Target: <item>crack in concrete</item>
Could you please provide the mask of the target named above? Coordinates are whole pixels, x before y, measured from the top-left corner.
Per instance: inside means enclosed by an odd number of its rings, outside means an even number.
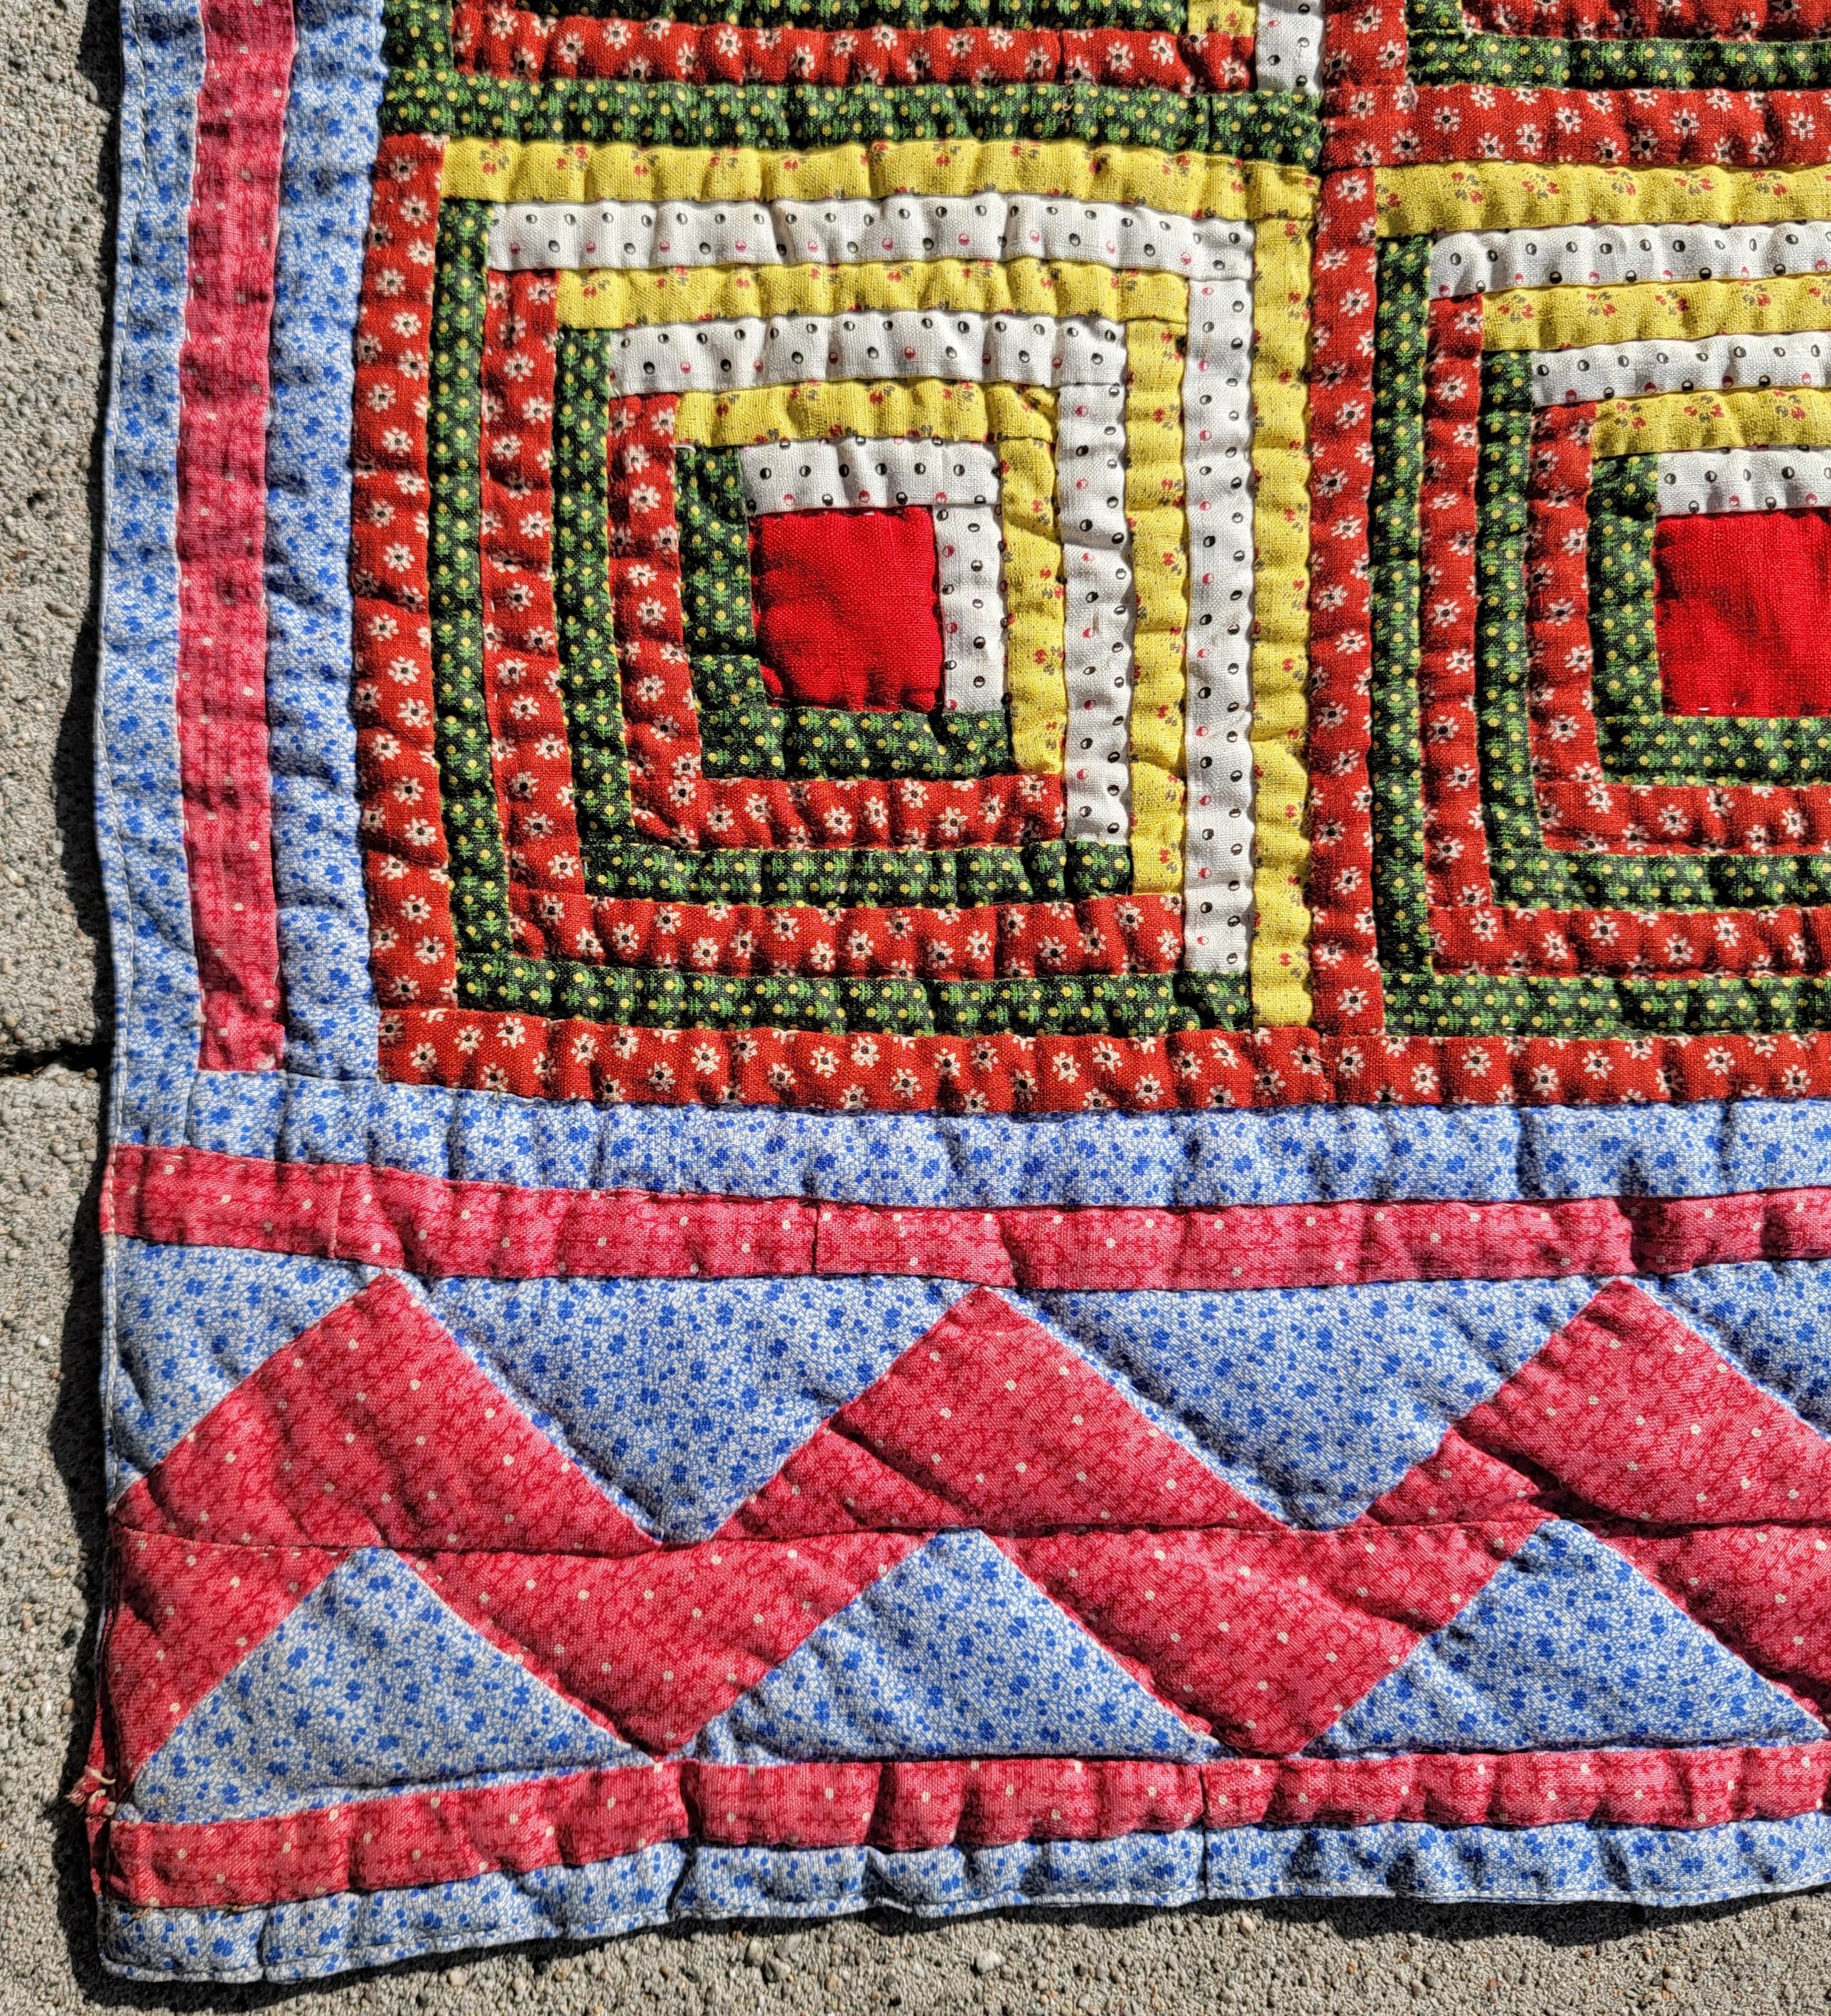
[[[96,1039],[86,1043],[71,1043],[17,1050],[0,1057],[0,1078],[34,1078],[47,1070],[60,1066],[73,1073],[99,1075],[106,1071],[110,1063],[110,1046],[106,1039]]]

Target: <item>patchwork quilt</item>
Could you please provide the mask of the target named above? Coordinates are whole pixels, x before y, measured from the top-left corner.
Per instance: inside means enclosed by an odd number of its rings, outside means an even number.
[[[104,1961],[129,1976],[286,1980],[451,1949],[700,1918],[1315,1895],[1685,1903],[1831,1881],[1831,0],[680,0],[677,18],[487,0],[128,0],[98,795],[121,991],[105,1221],[111,1552],[88,1812]]]

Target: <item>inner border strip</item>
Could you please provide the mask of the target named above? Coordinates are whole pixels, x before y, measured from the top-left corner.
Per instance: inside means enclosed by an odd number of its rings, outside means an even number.
[[[1023,1291],[1290,1288],[1392,1280],[1667,1275],[1714,1264],[1831,1258],[1831,1188],[1812,1188],[1691,1198],[1589,1197],[1539,1203],[1350,1203],[1194,1208],[1005,1207],[991,1210],[891,1207],[610,1190],[536,1189],[343,1163],[276,1163],[196,1149],[121,1147],[111,1156],[102,1201],[105,1231],[149,1242],[282,1252],[404,1269],[428,1278],[749,1277],[807,1274],[923,1275]]]

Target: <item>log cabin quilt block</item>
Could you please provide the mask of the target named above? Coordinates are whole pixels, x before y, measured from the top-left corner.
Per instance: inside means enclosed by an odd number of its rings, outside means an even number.
[[[121,988],[106,1221],[110,1559],[87,1810],[104,1962],[135,1978],[291,1981],[430,1953],[693,1919],[1333,1895],[1678,1905],[1831,1879],[1831,19],[1813,4],[1269,0],[736,0],[653,18],[446,0],[129,0],[98,792]]]

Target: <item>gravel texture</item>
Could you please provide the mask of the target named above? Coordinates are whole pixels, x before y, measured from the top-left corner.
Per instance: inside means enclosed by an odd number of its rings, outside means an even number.
[[[99,520],[99,423],[107,336],[106,266],[111,254],[114,156],[112,121],[120,76],[112,0],[97,0],[87,18],[73,0],[0,0],[0,1064],[95,1043],[106,1017],[99,951],[106,929],[88,825],[93,650],[93,529]]]
[[[94,1220],[106,985],[88,800],[99,403],[103,385],[116,60],[112,0],[99,0],[87,20],[67,0],[0,1],[0,2016],[51,2016],[106,2007],[337,2011],[340,2016],[485,2016],[520,2008],[561,2016],[617,2011],[1072,2012],[1504,2012],[1504,2016],[1601,2016],[1645,2010],[1736,2016],[1831,2009],[1831,1899],[1824,1895],[1665,1915],[1625,1909],[1426,1911],[1373,1904],[995,1917],[932,1927],[873,1918],[798,1929],[737,1928],[637,1935],[601,1948],[520,1950],[463,1964],[412,1966],[313,1991],[162,1989],[110,1982],[95,1964],[77,1817],[59,1797],[74,1776],[93,1707],[89,1656],[99,1566],[99,1257]]]

